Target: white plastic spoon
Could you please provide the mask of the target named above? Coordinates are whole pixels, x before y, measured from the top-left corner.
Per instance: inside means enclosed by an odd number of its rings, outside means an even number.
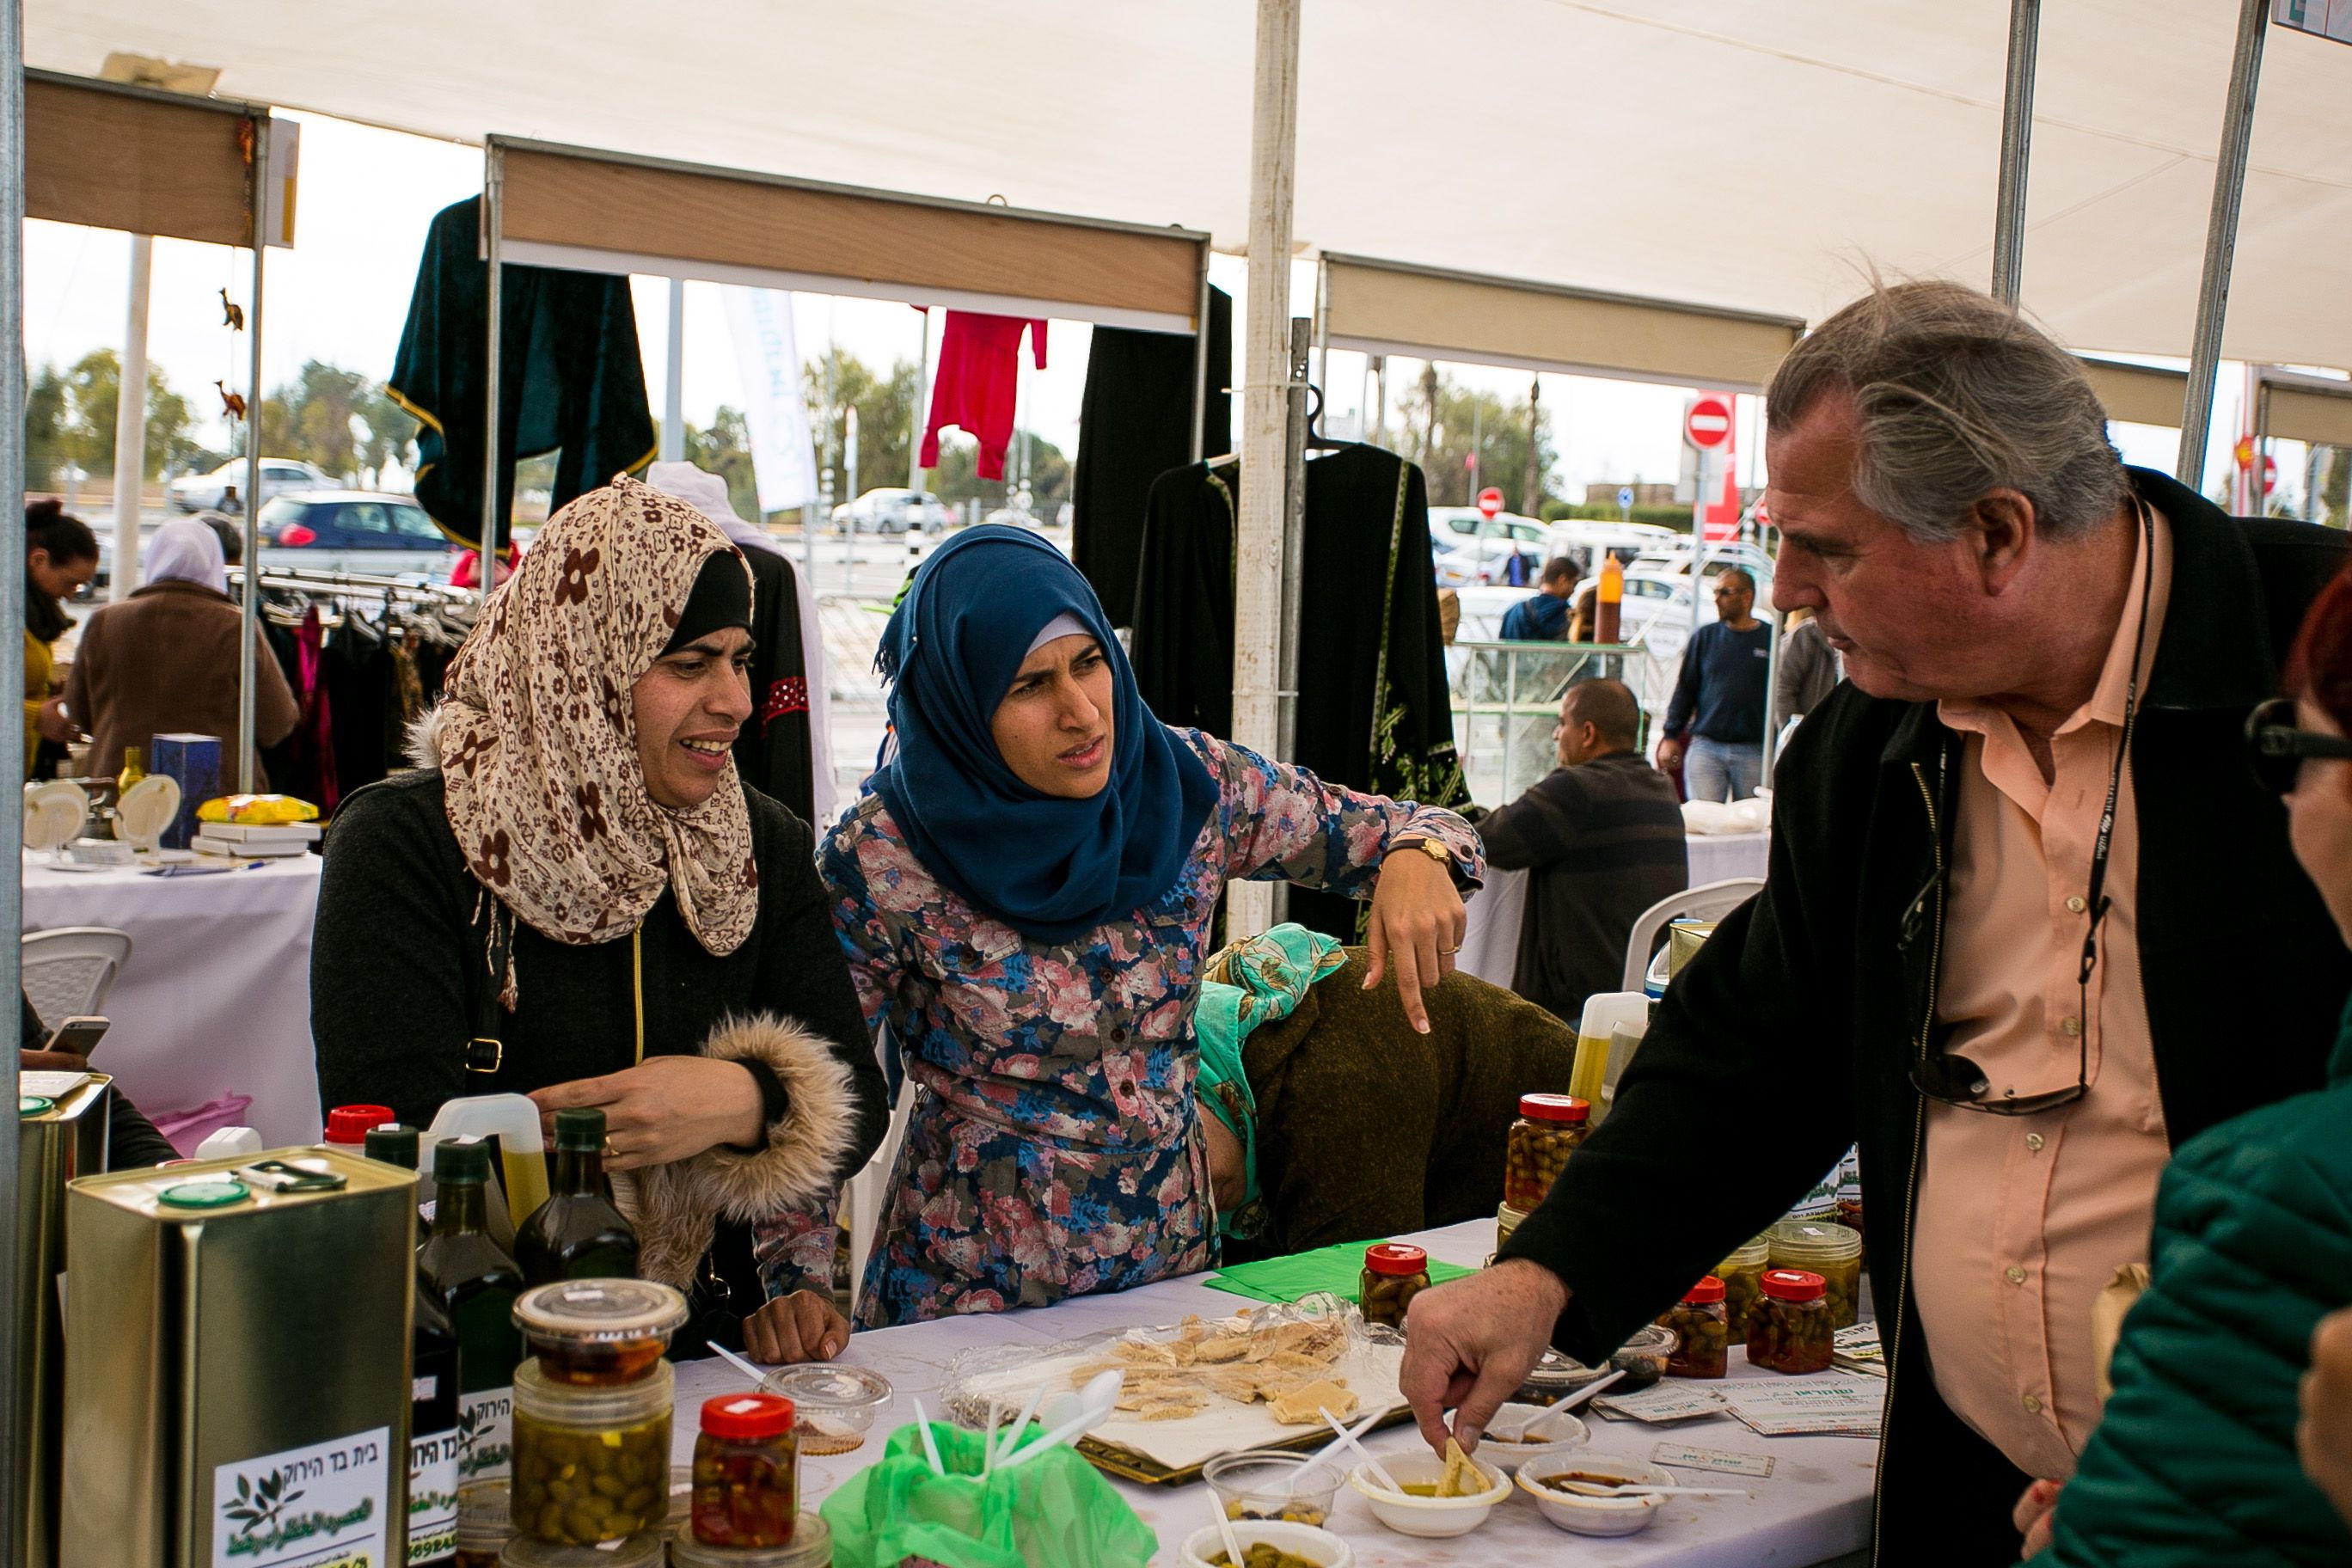
[[[1233,1568],[1244,1568],[1244,1553],[1222,1500],[1213,1490],[1208,1497],[1225,1549],[1227,1563]]]
[[[1625,1484],[1612,1486],[1561,1479],[1544,1483],[1552,1489],[1601,1498],[1628,1498],[1652,1496],[1753,1497],[1753,1492],[1740,1489],[1717,1489]]]
[[[1115,1410],[1123,1384],[1123,1373],[1112,1369],[1097,1375],[1087,1384],[1078,1396],[1076,1412],[1039,1439],[1018,1450],[998,1468],[1010,1468],[1029,1460],[1045,1449],[1071,1440],[1101,1423]]]
[[[922,1402],[919,1396],[912,1400],[913,1413],[929,1464],[936,1475],[945,1478],[943,1463]]]
[[[767,1375],[754,1363],[714,1342],[706,1341],[708,1347],[751,1380],[755,1387],[763,1384]]]
[[[1373,1477],[1391,1491],[1401,1496],[1405,1495],[1404,1490],[1376,1459],[1364,1449],[1354,1435],[1333,1415],[1327,1407],[1318,1412],[1344,1443],[1362,1458]]]
[[[1295,1496],[1301,1479],[1318,1466],[1326,1463],[1353,1437],[1360,1437],[1369,1432],[1389,1412],[1377,1409],[1352,1428],[1345,1431],[1314,1454],[1306,1462],[1292,1472],[1289,1491]]]
[[[1625,1376],[1627,1373],[1621,1369],[1611,1372],[1579,1389],[1556,1404],[1552,1408],[1556,1411],[1572,1411]]]
[[[998,1463],[1010,1457],[1045,1396],[1046,1385],[1041,1384],[1034,1390],[1000,1440],[992,1431],[989,1442],[996,1451]]]

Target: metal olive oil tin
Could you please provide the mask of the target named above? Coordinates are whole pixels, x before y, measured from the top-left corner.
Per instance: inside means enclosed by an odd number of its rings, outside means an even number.
[[[8,1307],[15,1318],[19,1396],[11,1424],[7,1483],[14,1488],[16,1538],[4,1555],[12,1562],[42,1565],[57,1561],[57,1514],[60,1475],[64,1344],[56,1278],[65,1269],[66,1192],[68,1182],[102,1171],[107,1150],[109,1077],[92,1073],[20,1073],[19,1149],[16,1187],[17,1255],[16,1300]]]
[[[404,1557],[415,1174],[326,1146],[82,1179],[69,1187],[62,1565],[70,1568],[399,1568]]]

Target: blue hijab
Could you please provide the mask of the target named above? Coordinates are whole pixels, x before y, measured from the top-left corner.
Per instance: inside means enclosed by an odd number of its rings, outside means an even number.
[[[1035,942],[1065,942],[1154,901],[1174,884],[1220,791],[1206,767],[1154,718],[1139,693],[1130,667],[1088,583],[1061,552],[1041,538],[1014,527],[984,525],[956,534],[922,565],[883,635],[877,664],[891,683],[888,707],[898,751],[871,781],[923,865],[940,881]],[[1024,784],[1003,761],[991,734],[991,721],[1039,631],[1066,612],[1082,623],[1098,643],[1113,674],[1111,769],[1105,789],[1087,800],[1050,797]]]

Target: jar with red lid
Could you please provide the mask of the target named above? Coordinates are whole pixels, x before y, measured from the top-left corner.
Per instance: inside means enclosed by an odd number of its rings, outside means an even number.
[[[1428,1255],[1423,1247],[1407,1244],[1383,1243],[1368,1246],[1360,1279],[1359,1300],[1365,1321],[1402,1330],[1407,1310],[1413,1297],[1429,1287]]]
[[[749,1393],[711,1398],[703,1404],[692,1465],[691,1523],[694,1539],[704,1545],[740,1548],[773,1548],[792,1542],[797,1517],[797,1446],[793,1402],[774,1394]]]
[[[1802,1374],[1828,1370],[1832,1363],[1835,1326],[1822,1276],[1806,1270],[1771,1269],[1761,1276],[1762,1293],[1750,1313],[1747,1344],[1750,1364],[1782,1373]]]
[[[1541,1203],[1574,1150],[1582,1143],[1590,1130],[1588,1100],[1565,1094],[1533,1093],[1521,1096],[1518,1117],[1507,1132],[1505,1205],[1522,1213],[1533,1212]]]
[[[1657,1320],[1660,1325],[1675,1331],[1678,1343],[1666,1363],[1665,1375],[1694,1378],[1720,1378],[1727,1375],[1729,1332],[1726,1282],[1711,1273],[1696,1282],[1678,1304]]]
[[[390,1108],[379,1105],[355,1104],[331,1108],[327,1115],[321,1142],[357,1148],[364,1145],[366,1133],[372,1129],[400,1120]]]

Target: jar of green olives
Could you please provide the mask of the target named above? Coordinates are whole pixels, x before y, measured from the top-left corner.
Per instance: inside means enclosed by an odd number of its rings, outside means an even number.
[[[1727,1375],[1728,1334],[1725,1281],[1711,1273],[1694,1283],[1680,1303],[1656,1321],[1677,1335],[1678,1343],[1666,1363],[1665,1375],[1691,1378],[1721,1378]]]
[[[1783,1221],[1767,1232],[1771,1268],[1801,1270],[1822,1276],[1834,1328],[1853,1327],[1857,1321],[1862,1271],[1863,1237],[1849,1227],[1824,1220],[1802,1219]]]
[[[617,1386],[585,1386],[551,1377],[538,1360],[526,1360],[515,1372],[513,1415],[512,1521],[518,1532],[565,1546],[594,1546],[661,1526],[666,1519],[675,1374],[667,1360],[656,1360],[646,1375]]]
[[[1570,1155],[1589,1134],[1590,1102],[1566,1094],[1533,1093],[1521,1096],[1518,1119],[1508,1129],[1504,1204],[1526,1214],[1539,1206]]]
[[[1771,1266],[1769,1237],[1758,1237],[1731,1254],[1712,1270],[1713,1275],[1724,1282],[1727,1328],[1732,1341],[1744,1341],[1751,1309],[1761,1292],[1760,1277]]]
[[[1747,1344],[1750,1365],[1779,1372],[1798,1374],[1826,1371],[1832,1364],[1834,1330],[1821,1275],[1802,1270],[1772,1269],[1762,1275],[1762,1293],[1751,1314]]]
[[[1360,1281],[1359,1300],[1365,1321],[1402,1330],[1412,1299],[1431,1284],[1426,1250],[1410,1244],[1382,1243],[1367,1247]]]

